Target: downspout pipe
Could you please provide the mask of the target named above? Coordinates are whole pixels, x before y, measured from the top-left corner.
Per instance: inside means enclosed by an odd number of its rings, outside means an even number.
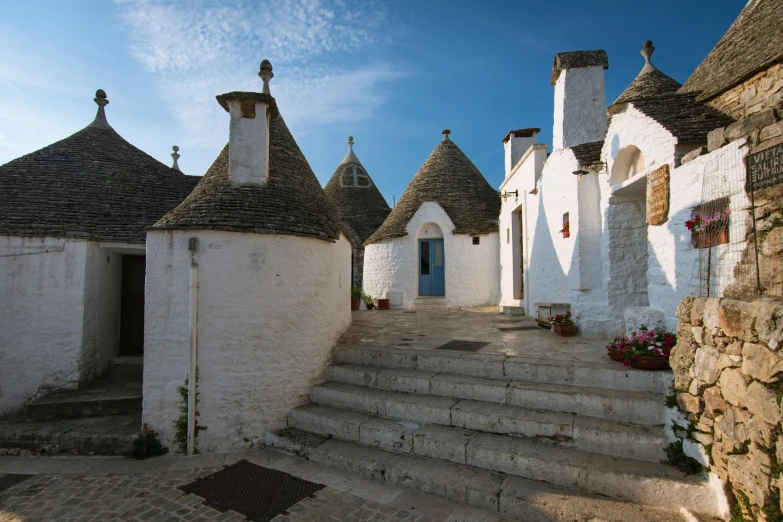
[[[192,456],[195,452],[196,418],[197,368],[197,342],[198,320],[198,264],[192,260],[190,270],[190,312],[189,316],[190,328],[190,348],[189,361],[187,415],[187,454]],[[195,252],[195,248],[191,248],[191,252]]]

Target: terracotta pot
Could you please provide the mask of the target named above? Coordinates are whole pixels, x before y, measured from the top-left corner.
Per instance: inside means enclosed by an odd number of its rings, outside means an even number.
[[[638,369],[649,370],[663,370],[669,368],[669,359],[665,357],[638,357],[640,358],[630,360],[631,367]]]
[[[611,359],[617,361],[621,362],[623,361],[623,357],[616,348],[612,347],[607,347],[608,355]]]
[[[570,322],[566,323],[554,323],[554,330],[556,334],[565,337],[574,336],[573,328],[574,324]]]
[[[359,310],[360,308],[361,301],[359,300],[355,300],[357,301],[352,300],[351,303],[351,310]]]
[[[692,235],[695,240],[695,244],[698,249],[708,248],[711,246],[716,246],[722,244],[729,244],[729,232],[727,228],[722,229],[703,233],[692,233]]]
[[[388,299],[378,299],[378,309],[381,310],[389,310],[390,308],[390,300]]]

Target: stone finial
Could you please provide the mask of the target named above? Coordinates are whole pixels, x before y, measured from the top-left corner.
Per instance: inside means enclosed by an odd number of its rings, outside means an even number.
[[[104,90],[98,89],[95,94],[94,102],[98,105],[98,110],[93,124],[102,125],[108,125],[105,113],[104,107],[109,104],[109,101],[106,94]]]
[[[173,152],[171,155],[173,159],[173,163],[171,168],[173,169],[181,172],[181,170],[178,165],[178,158],[179,160],[180,156],[178,153],[179,147],[175,145],[172,148]]]
[[[348,141],[349,148],[352,150],[352,147],[354,143],[353,136],[349,136]]]
[[[341,164],[354,163],[361,163],[358,159],[353,150],[354,141],[353,140],[353,136],[349,136],[348,140],[349,150],[346,154],[341,163]]]
[[[263,82],[262,93],[266,94],[270,94],[269,81],[274,77],[272,65],[266,58],[260,63],[260,69],[258,74],[261,78]]]
[[[444,136],[443,140],[445,141],[450,140],[449,135],[452,132],[448,129],[444,129],[442,132],[442,133]]]
[[[655,50],[651,40],[648,40],[644,42],[642,50],[640,51],[641,55],[645,58],[645,64],[641,72],[642,73],[649,72],[657,69],[651,62],[651,58]]]

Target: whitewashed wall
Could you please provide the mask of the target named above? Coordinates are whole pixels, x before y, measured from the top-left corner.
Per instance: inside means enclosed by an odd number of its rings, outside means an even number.
[[[638,260],[623,247],[623,241],[612,241],[612,228],[630,220],[626,214],[628,201],[635,201],[642,206],[645,200],[646,175],[664,164],[670,165],[670,207],[667,221],[659,226],[647,226],[637,233],[646,235],[647,293],[648,307],[664,313],[666,328],[674,329],[678,321],[675,315],[676,308],[683,297],[690,295],[699,254],[684,223],[702,202],[703,179],[705,175],[716,175],[736,169],[744,169],[742,158],[748,150],[742,139],[674,169],[678,145],[674,136],[658,123],[629,104],[623,111],[613,116],[602,153],[611,174],[618,154],[627,147],[634,146],[640,149],[644,157],[645,167],[641,173],[626,181],[613,184],[610,174],[600,176],[601,210],[607,228],[601,238],[601,245],[608,302],[604,312],[615,316],[615,324],[608,328],[607,334],[616,334],[620,331],[624,306],[634,305],[628,301],[629,288],[624,282],[630,275],[622,266],[635,264]],[[732,199],[732,206],[743,207],[744,194],[736,194]],[[731,228],[732,241],[745,237],[745,231]]]
[[[374,297],[384,297],[388,291],[403,292],[403,308],[412,308],[418,295],[418,240],[427,237],[443,237],[445,258],[445,297],[448,307],[453,308],[497,305],[499,298],[499,239],[497,233],[480,236],[480,245],[473,245],[472,236],[453,234],[454,225],[441,206],[433,202],[424,202],[412,217],[406,228],[408,235],[371,244],[365,247],[364,268],[364,291]],[[428,224],[435,224],[440,230],[440,234],[423,234]]]
[[[89,376],[90,381],[94,376],[103,374],[113,363],[119,347],[122,280],[122,255],[93,242],[88,244],[85,268],[84,319],[83,342],[82,374]]]
[[[606,130],[605,107],[606,109],[604,71],[602,65],[593,67],[568,69],[560,71],[555,88],[553,139],[553,148],[557,150],[581,144],[600,140],[604,137]]]
[[[82,341],[85,265],[88,242],[58,238],[31,238],[0,236],[0,294],[2,301],[0,308],[0,414],[20,408],[26,402],[51,390],[77,388],[82,378]]]
[[[308,401],[310,387],[321,379],[335,341],[350,322],[350,243],[342,236],[335,244],[311,238],[208,231],[149,232],[148,236],[145,317],[145,348],[143,421],[158,432],[165,444],[172,445],[180,398],[176,388],[185,384],[189,363],[189,275],[191,259],[187,238],[198,237],[199,244],[195,259],[199,266],[198,328],[199,424],[208,428],[198,435],[197,448],[201,453],[237,450],[260,442],[267,431],[284,427],[289,409]]]

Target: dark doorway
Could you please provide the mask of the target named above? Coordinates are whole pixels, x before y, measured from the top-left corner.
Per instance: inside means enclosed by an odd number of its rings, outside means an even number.
[[[144,327],[144,293],[146,258],[138,255],[123,255],[122,260],[121,316],[119,356],[138,356],[143,355]]]

